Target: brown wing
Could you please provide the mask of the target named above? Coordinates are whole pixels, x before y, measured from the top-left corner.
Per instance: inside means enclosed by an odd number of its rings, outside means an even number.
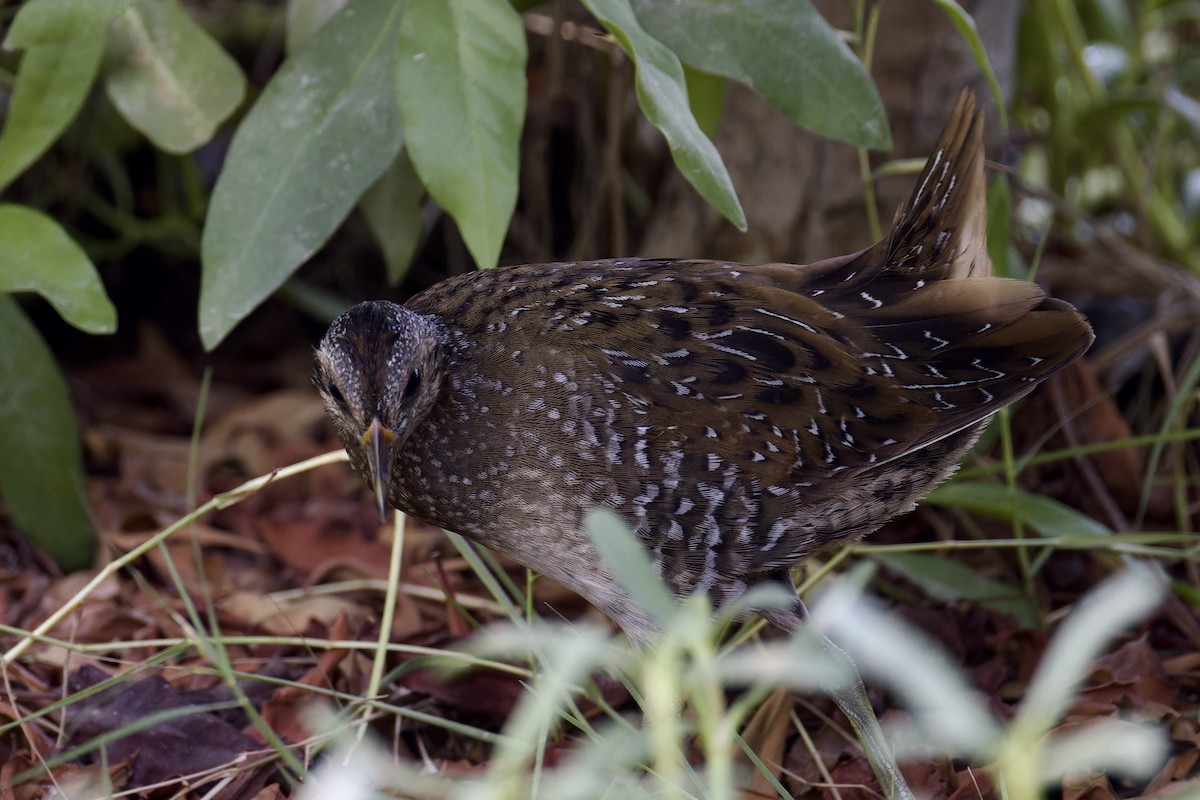
[[[946,281],[916,288],[909,276],[878,275],[854,293],[833,293],[805,282],[805,267],[749,267],[713,262],[634,261],[554,265],[563,285],[548,293],[555,298],[510,316],[510,327],[535,327],[519,338],[536,344],[524,357],[537,361],[536,342],[568,343],[574,358],[584,358],[636,406],[656,409],[654,416],[688,432],[687,440],[714,450],[722,459],[773,464],[758,468],[775,480],[803,483],[882,465],[990,416],[1082,352],[1091,339],[1087,325],[1070,306],[1044,296],[1035,284],[994,278]],[[849,275],[870,253],[841,267]]]

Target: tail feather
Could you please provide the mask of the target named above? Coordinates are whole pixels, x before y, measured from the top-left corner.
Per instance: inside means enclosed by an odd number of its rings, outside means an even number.
[[[983,116],[970,92],[964,91],[935,149],[916,182],[912,195],[897,212],[890,231],[883,240],[860,253],[826,260],[797,271],[788,265],[773,265],[778,282],[800,292],[819,286],[819,300],[830,307],[844,305],[853,312],[873,311],[874,300],[921,294],[924,287],[946,280],[989,277],[994,273],[986,247],[986,200],[983,145]],[[872,299],[863,304],[864,292]]]
[[[1027,393],[1037,383],[1080,356],[1094,340],[1089,324],[1068,304],[1047,297],[1035,283],[994,277],[986,246],[986,200],[983,145],[983,116],[969,91],[963,93],[937,145],[885,239],[857,256],[823,265],[821,301],[858,327],[870,339],[859,339],[864,364],[875,373],[894,376],[912,400],[940,413],[931,440],[985,417]]]
[[[991,276],[993,270],[986,248],[986,213],[983,136],[984,120],[971,92],[965,90],[924,169],[908,202],[897,214],[890,234],[880,245],[888,271],[898,274],[923,277],[932,280]]]

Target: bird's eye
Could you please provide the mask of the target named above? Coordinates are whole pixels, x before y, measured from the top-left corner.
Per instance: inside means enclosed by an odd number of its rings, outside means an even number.
[[[411,374],[404,390],[404,398],[409,399],[413,397],[419,389],[420,383],[420,374],[418,369],[414,369]]]
[[[345,408],[347,405],[344,395],[336,383],[331,382],[328,386],[328,391],[335,404],[341,407]]]

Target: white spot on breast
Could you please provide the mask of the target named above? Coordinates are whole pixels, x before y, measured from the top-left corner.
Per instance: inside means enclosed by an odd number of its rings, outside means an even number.
[[[773,523],[769,530],[767,542],[759,549],[764,552],[774,549],[783,535],[790,528],[790,521],[786,519],[779,519]]]
[[[606,456],[607,460],[610,465],[616,465],[622,463],[620,457],[620,445],[624,438],[620,433],[614,431],[610,433],[606,450]]]
[[[594,446],[599,445],[599,441],[595,426],[586,420],[582,422],[584,433],[585,442],[590,445]],[[566,427],[564,423],[564,429]]]
[[[634,457],[636,464],[644,469],[650,469],[650,463],[646,451],[648,443],[645,439],[640,439],[635,442],[635,452]]]

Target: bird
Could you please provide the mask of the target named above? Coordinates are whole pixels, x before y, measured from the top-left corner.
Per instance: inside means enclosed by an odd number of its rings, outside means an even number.
[[[404,302],[364,301],[335,318],[316,351],[314,381],[352,464],[372,489],[381,515],[388,505],[469,538],[569,587],[609,616],[636,642],[652,642],[662,631],[601,562],[587,532],[585,519],[591,508],[610,508],[631,528],[674,597],[706,593],[720,610],[762,584],[793,588],[790,568],[824,549],[860,539],[902,513],[951,475],[993,415],[1084,354],[1094,337],[1080,313],[1031,282],[995,277],[987,251],[983,116],[970,92],[964,92],[912,192],[881,241],[857,252],[806,265],[636,258],[509,266],[450,277]],[[762,611],[767,620],[792,631],[804,621],[803,603]]]

